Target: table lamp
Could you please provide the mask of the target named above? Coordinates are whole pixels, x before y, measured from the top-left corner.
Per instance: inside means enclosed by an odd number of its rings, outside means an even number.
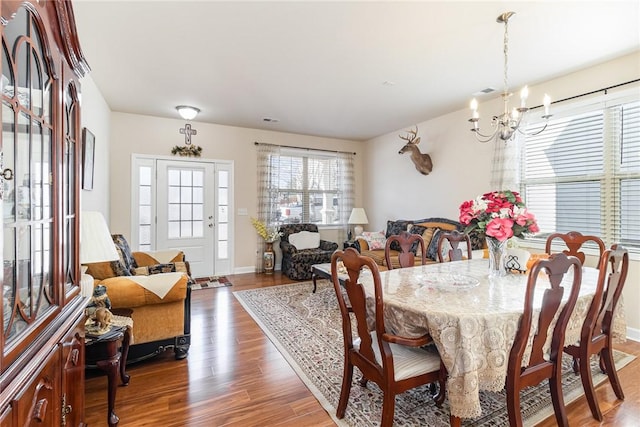
[[[82,266],[81,291],[83,297],[91,297],[93,292],[93,284],[94,280],[92,276],[85,273],[88,267],[84,264],[99,262],[112,261],[119,259],[117,252],[107,225],[103,216],[100,212],[88,211],[82,211],[80,219],[80,262]]]
[[[361,235],[363,231],[361,224],[368,224],[368,219],[366,214],[364,208],[353,208],[353,209],[348,220],[348,224],[356,224],[354,228],[354,232],[356,237]]]

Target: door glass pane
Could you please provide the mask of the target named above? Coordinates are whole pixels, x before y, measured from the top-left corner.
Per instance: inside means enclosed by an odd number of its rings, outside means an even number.
[[[228,205],[228,189],[224,188],[219,188],[218,191],[218,204],[221,205]]]
[[[218,211],[218,221],[220,222],[224,222],[224,223],[228,222],[228,207],[226,206],[219,206]]]
[[[228,181],[229,183],[228,177],[229,175],[228,171],[219,171],[218,175],[218,179],[219,187],[224,188],[228,188],[229,186]]]
[[[226,241],[219,241],[217,247],[218,245],[218,251],[217,255],[219,259],[228,259],[229,256],[228,251],[228,242]]]
[[[220,241],[224,240],[228,240],[228,225],[225,223],[222,223],[218,224],[218,238]]]

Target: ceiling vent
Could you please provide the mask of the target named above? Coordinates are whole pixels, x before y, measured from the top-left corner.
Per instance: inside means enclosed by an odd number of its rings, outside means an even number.
[[[486,88],[481,90],[477,92],[472,94],[474,96],[479,96],[491,93],[496,91],[496,89],[492,87],[488,87]]]
[[[263,120],[264,122],[271,123],[278,123],[280,119],[268,117],[264,117]]]

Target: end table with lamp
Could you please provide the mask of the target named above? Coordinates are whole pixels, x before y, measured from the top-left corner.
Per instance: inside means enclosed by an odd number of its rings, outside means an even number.
[[[353,241],[357,237],[361,235],[363,231],[362,225],[368,224],[368,219],[364,208],[353,208],[353,209],[348,220],[348,224],[352,224],[356,226],[354,226],[354,232]],[[351,238],[347,240],[352,240]]]

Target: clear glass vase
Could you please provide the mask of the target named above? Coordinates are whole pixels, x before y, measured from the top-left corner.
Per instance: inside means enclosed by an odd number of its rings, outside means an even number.
[[[489,255],[489,277],[501,277],[507,274],[506,266],[505,266],[507,250],[507,240],[503,241],[487,236],[486,239]]]

